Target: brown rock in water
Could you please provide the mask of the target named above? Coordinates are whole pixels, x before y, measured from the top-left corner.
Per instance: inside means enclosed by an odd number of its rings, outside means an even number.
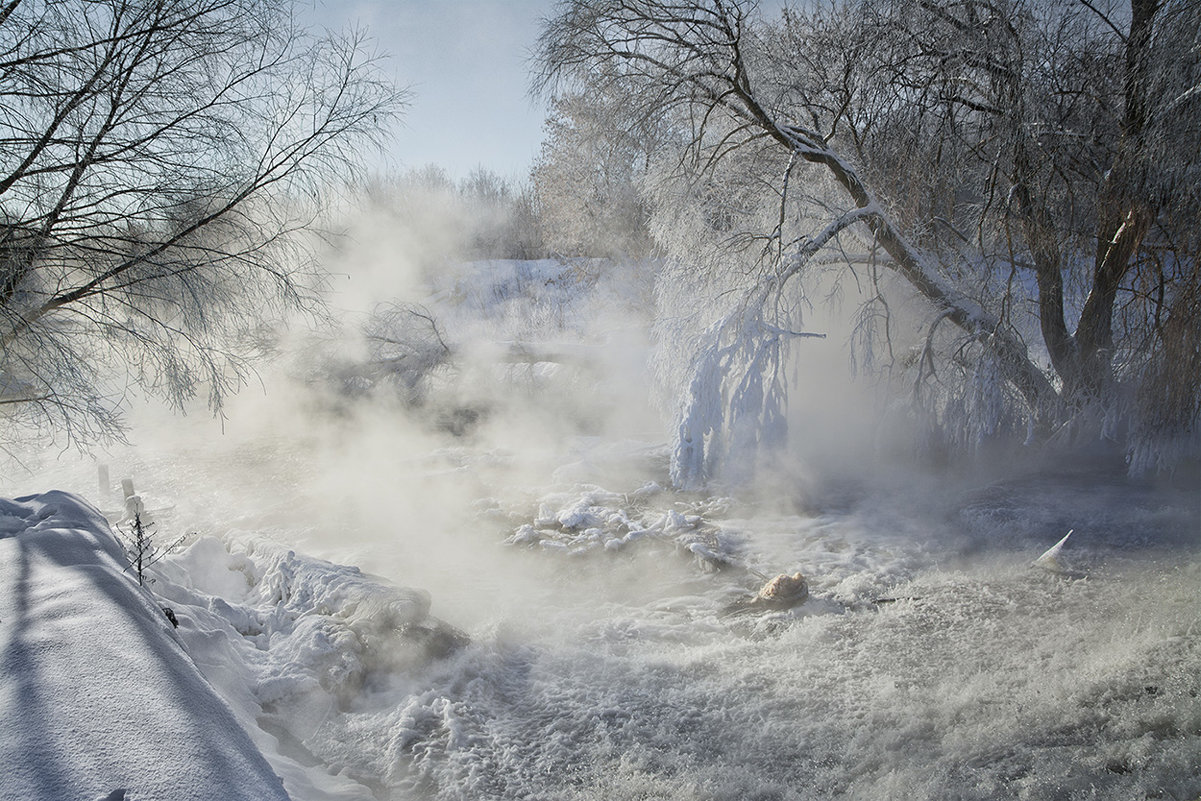
[[[756,600],[761,602],[769,608],[786,609],[804,602],[808,597],[808,589],[806,581],[800,571],[790,575],[786,574],[779,575],[769,581],[761,588],[756,596]]]
[[[739,599],[725,608],[721,614],[727,615],[786,610],[802,603],[807,599],[809,594],[806,580],[800,572],[790,574],[781,574],[769,580],[755,595]]]

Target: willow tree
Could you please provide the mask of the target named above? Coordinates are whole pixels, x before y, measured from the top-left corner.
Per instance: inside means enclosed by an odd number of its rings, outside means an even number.
[[[10,0],[0,5],[0,400],[10,435],[22,428],[80,443],[121,433],[121,404],[132,385],[179,405],[202,391],[215,412],[245,377],[263,339],[260,331],[288,311],[314,307],[314,273],[304,237],[331,182],[344,178],[401,104],[403,96],[383,79],[376,58],[359,35],[311,37],[298,22],[287,0]]]
[[[689,132],[668,177],[684,190],[661,194],[657,213],[686,226],[680,208],[699,220],[703,235],[675,251],[680,264],[705,264],[694,252],[702,241],[720,241],[723,252],[711,264],[750,253],[756,267],[745,271],[740,299],[698,342],[676,440],[675,480],[691,485],[712,476],[732,449],[750,450],[781,437],[785,384],[781,378],[790,342],[803,334],[800,299],[818,275],[836,269],[862,275],[871,286],[860,323],[888,341],[897,334],[892,308],[918,299],[921,329],[892,351],[884,366],[943,439],[968,447],[987,438],[1019,435],[1028,443],[1096,437],[1120,439],[1137,470],[1161,465],[1197,446],[1201,377],[1201,279],[1197,260],[1201,196],[1201,11],[1184,0],[1134,0],[1128,5],[1077,0],[842,0],[787,9],[770,19],[742,1],[569,0],[546,26],[541,42],[542,87],[554,93],[584,82],[624,94],[630,115],[666,114]],[[757,194],[761,212],[744,212]]]

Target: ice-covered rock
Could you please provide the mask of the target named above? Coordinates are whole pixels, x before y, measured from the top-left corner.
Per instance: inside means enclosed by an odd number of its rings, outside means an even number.
[[[616,493],[591,485],[579,485],[571,491],[553,493],[542,498],[538,512],[531,522],[520,524],[506,540],[509,545],[538,546],[545,550],[578,554],[596,551],[616,552],[638,541],[652,541],[669,545],[683,554],[692,555],[705,570],[715,570],[730,565],[734,557],[732,544],[719,527],[708,520],[705,513],[724,511],[725,505],[708,500],[683,508],[654,508],[651,503],[662,494],[662,488],[651,482],[628,494]]]

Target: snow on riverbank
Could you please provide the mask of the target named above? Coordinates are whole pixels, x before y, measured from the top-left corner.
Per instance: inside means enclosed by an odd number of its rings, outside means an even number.
[[[279,780],[234,717],[187,656],[162,610],[124,571],[125,560],[103,517],[75,496],[50,491],[42,495],[0,501],[0,737],[0,798],[24,801],[210,801],[215,798],[266,801],[288,798]]]
[[[185,552],[162,565],[156,590],[172,604],[180,621],[180,636],[204,673],[230,702],[298,800],[374,799],[372,776],[358,782],[353,772],[339,770],[346,760],[315,752],[311,734],[331,717],[344,713],[379,683],[459,650],[469,641],[463,633],[429,615],[429,597],[362,573],[358,568],[337,565],[301,555],[266,539],[206,537],[196,540]]]

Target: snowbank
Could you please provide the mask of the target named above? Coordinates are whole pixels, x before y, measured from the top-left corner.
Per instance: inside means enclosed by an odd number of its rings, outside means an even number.
[[[289,799],[279,778],[183,649],[161,608],[125,573],[123,556],[103,517],[79,498],[59,491],[0,502],[0,763],[3,767],[0,798],[27,801],[185,801]]]
[[[178,634],[202,672],[227,701],[295,799],[307,801],[374,801],[371,779],[343,769],[348,761],[341,751],[370,750],[373,745],[351,737],[328,737],[332,721],[350,713],[372,692],[462,648],[468,642],[465,634],[429,615],[430,599],[424,592],[400,587],[351,567],[302,555],[273,541],[243,533],[239,536],[197,538],[186,550],[159,563],[155,590],[173,607],[180,624]]]

